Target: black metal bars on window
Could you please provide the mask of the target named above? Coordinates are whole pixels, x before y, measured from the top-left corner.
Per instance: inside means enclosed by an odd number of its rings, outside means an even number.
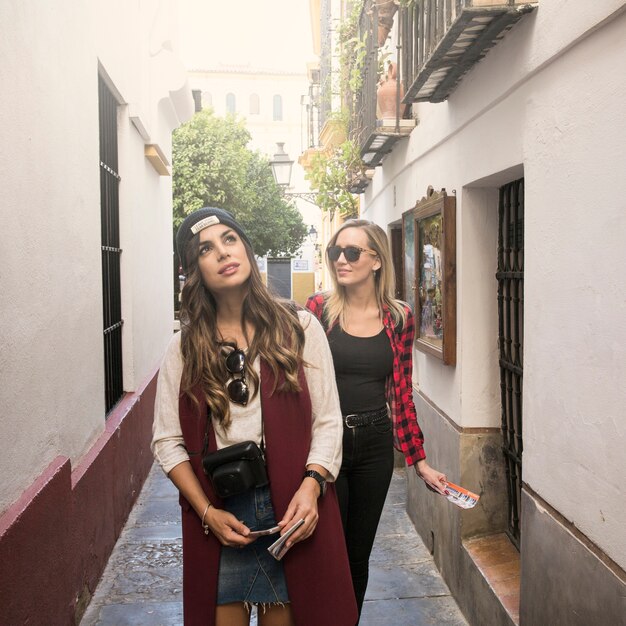
[[[522,474],[522,395],[523,373],[523,304],[524,252],[524,180],[520,179],[500,188],[499,210],[498,265],[496,276],[498,283],[499,347],[503,448],[507,480],[508,502],[508,533],[519,550],[520,532],[520,513]]]
[[[121,314],[120,245],[119,220],[119,186],[117,136],[117,101],[101,76],[99,78],[100,171],[101,205],[101,243],[102,265],[105,390],[105,404],[107,414],[123,396],[122,363],[122,334],[123,320]]]

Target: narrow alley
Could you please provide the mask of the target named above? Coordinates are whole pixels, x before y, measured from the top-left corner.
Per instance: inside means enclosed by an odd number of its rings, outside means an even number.
[[[176,490],[155,464],[113,552],[92,600],[81,622],[81,626],[173,626],[182,624],[182,546],[180,516]],[[397,626],[443,625],[460,626],[467,624],[435,566],[433,559],[418,536],[405,510],[406,496],[405,469],[395,469],[371,559],[369,585],[361,621],[362,626],[386,624]]]

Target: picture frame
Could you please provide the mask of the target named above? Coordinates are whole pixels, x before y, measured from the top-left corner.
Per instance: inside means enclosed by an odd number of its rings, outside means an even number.
[[[402,214],[402,234],[403,250],[402,255],[404,270],[404,299],[409,305],[412,311],[415,311],[415,294],[416,290],[415,271],[415,255],[413,210],[412,209]]]
[[[403,214],[403,229],[405,236],[405,293],[415,313],[415,342],[416,348],[441,360],[446,365],[456,365],[456,198],[447,194],[444,187],[439,193],[429,187],[426,195],[410,210]]]

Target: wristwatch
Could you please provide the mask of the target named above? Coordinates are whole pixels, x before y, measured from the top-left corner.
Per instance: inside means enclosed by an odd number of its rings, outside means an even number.
[[[320,487],[320,497],[324,496],[326,492],[326,479],[318,472],[314,470],[308,470],[304,472],[304,477],[310,477],[316,480]]]

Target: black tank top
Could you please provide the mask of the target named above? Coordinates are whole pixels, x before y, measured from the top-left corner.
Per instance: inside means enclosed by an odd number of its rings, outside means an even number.
[[[328,336],[329,342],[334,364],[342,414],[356,413],[373,410],[386,406],[386,380],[393,370],[393,352],[384,327],[377,335],[370,337],[356,337],[348,334],[335,325]]]

